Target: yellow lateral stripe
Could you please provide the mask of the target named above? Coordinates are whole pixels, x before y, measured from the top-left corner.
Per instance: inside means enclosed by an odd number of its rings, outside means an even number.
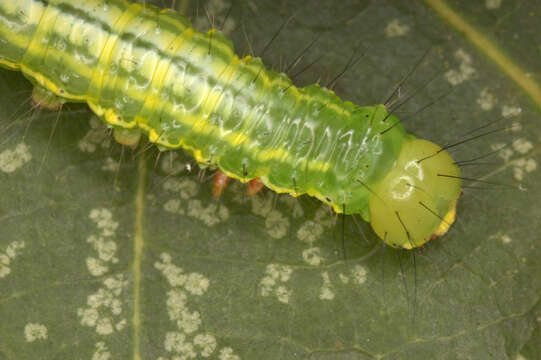
[[[483,35],[465,20],[448,5],[442,0],[424,0],[430,6],[445,20],[454,27],[475,45],[494,62],[501,67],[503,71],[525,91],[533,100],[539,109],[541,109],[541,87],[532,78],[528,77],[524,70],[517,65],[487,37]]]
[[[16,63],[13,63],[3,59],[0,59],[0,65],[4,66],[5,67],[12,70],[20,70],[20,65]]]

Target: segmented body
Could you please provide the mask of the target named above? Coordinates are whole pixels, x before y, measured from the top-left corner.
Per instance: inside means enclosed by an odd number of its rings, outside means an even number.
[[[369,222],[374,216],[370,200],[380,202],[396,215],[394,222],[402,223],[407,241],[391,235],[391,230],[376,233],[392,246],[411,248],[425,243],[432,234],[413,237],[416,224],[404,224],[399,211],[381,196],[381,187],[415,138],[404,131],[396,118],[382,105],[361,107],[342,100],[331,91],[316,85],[297,89],[286,75],[265,69],[259,58],[238,58],[230,41],[215,29],[203,34],[192,29],[187,19],[174,12],[120,0],[69,1],[65,0],[0,0],[0,64],[23,73],[37,88],[38,93],[51,92],[53,96],[70,101],[86,102],[95,113],[115,128],[119,138],[137,139],[140,131],[147,134],[150,141],[166,149],[182,148],[193,156],[199,163],[216,166],[229,176],[245,182],[257,178],[274,191],[294,195],[309,194],[332,206],[336,212],[360,215]],[[441,219],[452,224],[458,188],[454,184],[444,204],[433,207],[440,216],[432,232],[445,232],[448,227]],[[433,153],[434,148],[419,149],[418,157]],[[408,180],[406,193],[414,188],[415,180]]]

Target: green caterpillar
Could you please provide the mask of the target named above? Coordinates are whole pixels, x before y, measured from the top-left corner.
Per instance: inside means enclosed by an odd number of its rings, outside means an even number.
[[[172,11],[120,0],[0,0],[0,65],[23,73],[34,85],[33,101],[53,109],[66,101],[87,103],[94,112],[114,128],[115,139],[124,144],[135,145],[143,132],[163,150],[181,148],[192,155],[199,163],[217,167],[227,175],[244,182],[258,178],[273,191],[294,195],[309,194],[330,205],[337,213],[360,214],[384,242],[396,248],[413,249],[446,232],[455,219],[456,204],[461,191],[460,172],[450,155],[437,145],[406,133],[396,117],[388,112],[384,105],[360,106],[340,99],[332,91],[316,85],[297,89],[286,75],[266,69],[259,58],[237,58],[230,40],[214,29],[204,34],[195,31],[187,19]]]

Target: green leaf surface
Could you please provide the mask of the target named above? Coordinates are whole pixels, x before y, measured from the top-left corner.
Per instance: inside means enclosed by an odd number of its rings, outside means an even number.
[[[60,114],[31,108],[31,85],[21,74],[0,70],[0,360],[39,359],[223,359],[541,359],[541,280],[539,160],[541,138],[539,100],[534,90],[540,82],[539,4],[515,0],[449,1],[450,12],[440,12],[441,2],[326,0],[305,2],[281,1],[236,1],[231,9],[229,0],[212,0],[197,9],[187,2],[175,4],[202,30],[209,28],[207,16],[233,38],[239,54],[261,53],[282,23],[295,14],[262,55],[267,66],[282,70],[315,38],[319,39],[290,73],[295,73],[317,61],[296,77],[297,84],[327,83],[340,73],[351,56],[365,55],[336,81],[336,94],[359,104],[372,105],[383,101],[406,74],[413,73],[400,88],[400,101],[415,94],[397,113],[409,131],[443,145],[502,127],[510,128],[452,148],[456,160],[468,160],[494,151],[492,155],[463,168],[464,176],[489,182],[467,182],[458,206],[458,220],[448,234],[417,251],[399,252],[385,247],[358,216],[340,218],[316,200],[304,196],[297,199],[265,190],[253,197],[245,197],[243,184],[233,182],[219,201],[211,196],[211,170],[202,170],[181,151],[160,154],[152,145],[133,150],[115,144],[105,126],[83,105],[67,104]],[[457,26],[453,16],[467,23],[484,40],[475,44],[471,33]],[[491,47],[518,69],[516,74],[490,54]],[[474,133],[468,132],[492,122],[497,122]],[[424,62],[415,66],[428,49]],[[433,106],[418,111],[435,99]]]

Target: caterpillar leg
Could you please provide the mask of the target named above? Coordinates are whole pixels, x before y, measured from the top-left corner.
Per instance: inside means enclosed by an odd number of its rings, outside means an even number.
[[[141,133],[140,129],[130,129],[118,127],[115,127],[113,133],[114,138],[118,143],[134,148],[136,148],[138,144],[141,137]]]
[[[226,174],[219,170],[217,170],[214,175],[212,191],[215,198],[219,198],[227,186],[230,179]]]
[[[33,87],[32,96],[32,101],[35,107],[43,108],[48,110],[55,111],[59,110],[63,105],[66,102],[64,98],[59,97],[49,90],[41,86],[37,85]]]
[[[247,191],[247,195],[250,196],[254,195],[260,191],[264,186],[263,182],[259,179],[261,178],[255,178],[248,183]]]

